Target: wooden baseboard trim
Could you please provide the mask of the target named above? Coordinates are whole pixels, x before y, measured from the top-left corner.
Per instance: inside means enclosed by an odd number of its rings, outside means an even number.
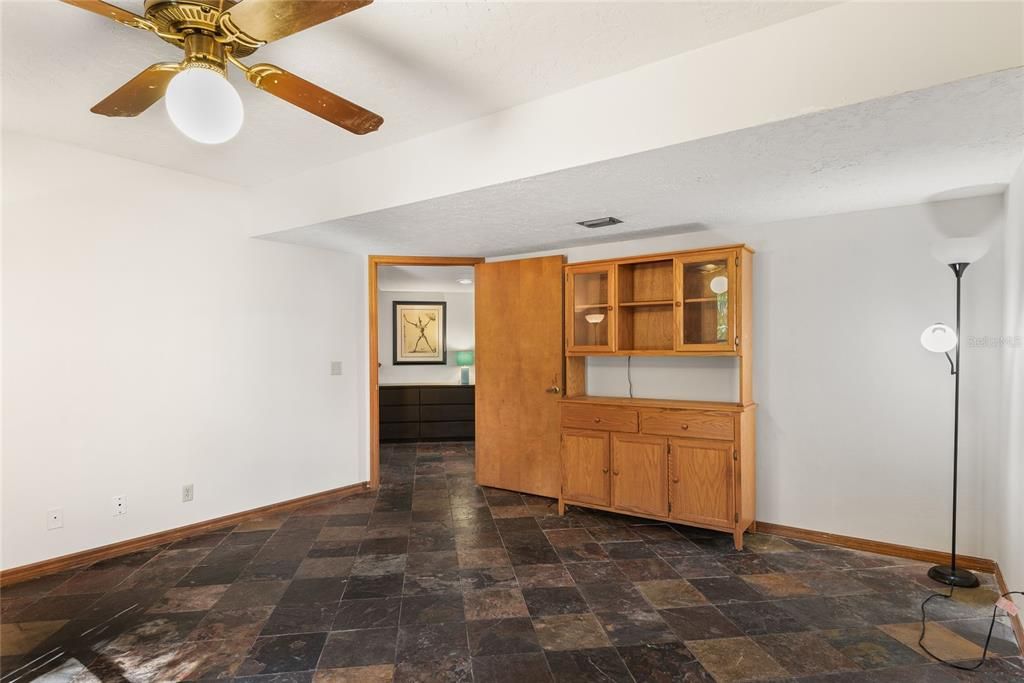
[[[6,586],[51,574],[92,564],[98,561],[141,550],[219,528],[302,507],[333,498],[368,490],[368,481],[354,484],[272,504],[115,543],[0,571],[0,586]]]
[[[938,551],[811,530],[758,521],[757,528],[758,532],[794,539],[837,546],[879,554],[940,564],[948,561],[950,553]],[[964,555],[957,555],[958,566],[971,570],[995,573],[997,565],[994,560]]]
[[[1010,617],[1010,621],[1021,655],[1024,656],[1024,623],[1022,623],[1021,614]],[[995,570],[995,576],[1000,594],[1005,594],[1010,590],[1007,586],[1005,579],[997,562]]]

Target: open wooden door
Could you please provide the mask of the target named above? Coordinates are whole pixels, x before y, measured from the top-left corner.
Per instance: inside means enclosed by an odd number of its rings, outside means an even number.
[[[560,488],[560,464],[559,399],[564,386],[563,325],[563,256],[537,258],[477,264],[475,268],[476,422],[476,474],[477,484],[556,498]]]

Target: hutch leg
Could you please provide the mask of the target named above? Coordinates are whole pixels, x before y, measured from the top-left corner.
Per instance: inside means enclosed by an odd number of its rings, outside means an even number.
[[[743,550],[743,534],[744,532],[742,527],[738,527],[733,531],[734,541],[734,545],[736,550]]]
[[[749,531],[752,533],[756,533],[757,531],[757,521],[755,520],[750,523],[749,527]]]
[[[558,502],[558,516],[564,516],[565,512],[565,504],[563,499],[559,497]]]

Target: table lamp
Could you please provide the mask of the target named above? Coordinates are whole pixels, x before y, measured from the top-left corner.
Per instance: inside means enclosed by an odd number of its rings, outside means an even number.
[[[460,382],[463,385],[469,385],[469,367],[474,364],[474,350],[462,350],[460,351],[456,351],[455,358],[456,364],[461,367]]]

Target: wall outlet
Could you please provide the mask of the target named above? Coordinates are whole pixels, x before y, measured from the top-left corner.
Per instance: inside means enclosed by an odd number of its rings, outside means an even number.
[[[47,529],[50,530],[58,529],[63,527],[63,511],[59,508],[47,510]]]
[[[331,376],[338,376],[343,375],[343,365],[342,361],[331,361]]]
[[[118,516],[126,514],[127,511],[126,506],[126,495],[119,495],[112,498],[113,510],[113,515]]]
[[[186,484],[182,486],[182,502],[189,502],[193,501],[194,497],[194,484]]]

